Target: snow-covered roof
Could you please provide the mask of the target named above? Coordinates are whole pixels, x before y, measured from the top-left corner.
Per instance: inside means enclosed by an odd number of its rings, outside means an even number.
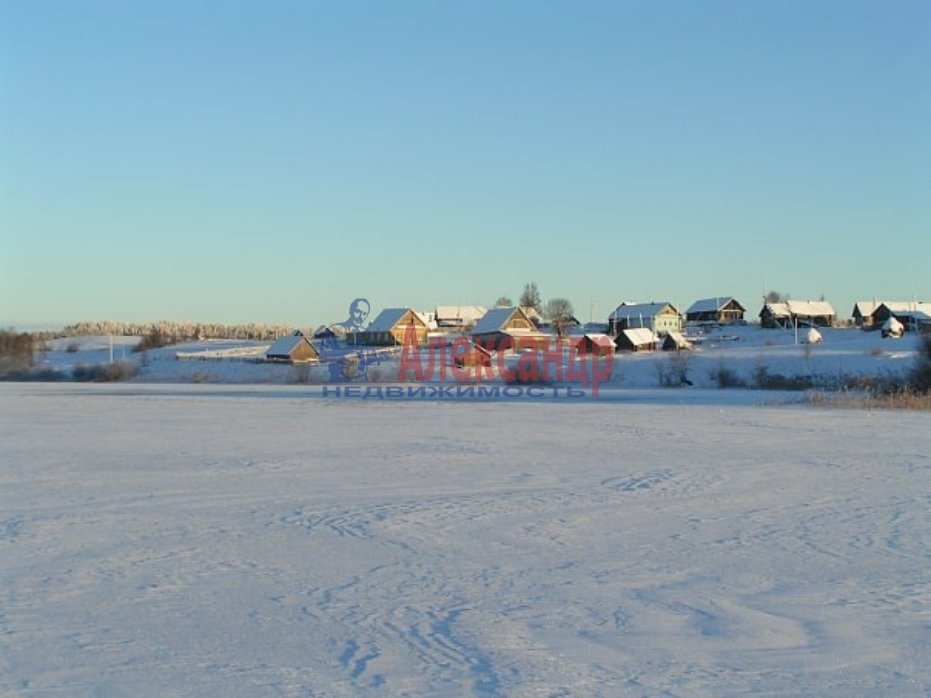
[[[278,339],[270,346],[266,352],[266,356],[289,356],[303,341],[307,341],[305,335],[299,330]]]
[[[487,311],[478,322],[472,330],[472,334],[485,334],[500,331],[503,325],[512,317],[514,313],[520,312],[519,308],[511,306],[512,307],[497,307]]]
[[[668,331],[666,337],[666,342],[670,343],[679,348],[688,348],[692,345],[680,332],[672,331]]]
[[[881,301],[857,301],[854,306],[853,316],[858,314],[862,317],[866,317],[872,315],[875,311],[882,303]]]
[[[583,335],[583,339],[588,339],[593,345],[607,347],[614,347],[614,340],[609,335],[601,333],[587,333]]]
[[[716,312],[720,310],[732,301],[737,302],[732,296],[721,296],[712,298],[702,299],[695,302],[687,309],[687,314],[712,312]]]
[[[403,317],[406,313],[411,312],[422,322],[426,325],[427,323],[414,311],[410,308],[387,308],[382,310],[379,314],[366,330],[368,332],[388,332],[392,330]]]
[[[637,303],[629,304],[625,303],[618,306],[612,313],[610,318],[615,319],[625,318],[654,317],[658,315],[668,307],[678,314],[678,310],[672,303],[666,302],[652,302],[650,303]]]
[[[477,321],[484,316],[487,310],[484,306],[474,306],[438,305],[435,309],[435,319],[438,324],[445,324],[449,323],[460,324],[469,324]]]
[[[787,317],[792,316],[807,317],[832,316],[836,314],[830,303],[826,301],[804,301],[790,300],[785,302],[765,304],[764,309],[769,309],[770,314],[777,317]]]
[[[652,344],[656,341],[656,337],[650,328],[633,328],[623,330],[618,334],[622,334],[634,345]]]
[[[885,306],[891,313],[907,313],[911,314],[918,313],[922,313],[931,314],[931,303],[912,301],[882,301],[879,305]]]

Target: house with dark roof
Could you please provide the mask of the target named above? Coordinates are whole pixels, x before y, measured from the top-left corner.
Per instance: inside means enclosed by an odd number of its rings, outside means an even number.
[[[686,311],[686,321],[696,323],[736,324],[744,321],[745,308],[734,298],[730,296],[721,296],[696,301]]]
[[[682,316],[678,309],[670,302],[652,302],[650,303],[621,303],[608,317],[608,334],[617,335],[621,330],[645,328],[651,330],[654,335],[663,336],[670,331],[682,331]]]

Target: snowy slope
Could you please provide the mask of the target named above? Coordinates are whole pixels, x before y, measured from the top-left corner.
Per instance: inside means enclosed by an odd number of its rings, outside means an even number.
[[[798,696],[924,696],[929,688],[931,487],[931,423],[927,414],[737,405],[761,394],[747,391],[656,391],[605,401],[464,403],[324,401],[316,388],[277,386],[0,384],[0,695],[128,695],[329,696],[359,695]]]

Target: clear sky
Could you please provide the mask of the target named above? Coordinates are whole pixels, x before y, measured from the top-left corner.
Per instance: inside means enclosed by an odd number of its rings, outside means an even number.
[[[756,315],[764,287],[802,299],[826,296],[844,317],[858,298],[931,299],[931,2],[920,1],[552,2],[548,0],[271,2],[0,0],[0,322],[9,325],[102,319],[282,322],[301,326],[343,320],[352,297],[368,296],[374,308],[493,302],[502,294],[517,299],[524,283],[535,280],[544,297],[567,296],[581,319],[602,318],[621,300],[669,300],[686,307],[697,298],[733,294]]]

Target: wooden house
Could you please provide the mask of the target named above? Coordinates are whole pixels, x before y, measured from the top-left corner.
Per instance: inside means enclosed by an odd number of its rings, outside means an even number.
[[[874,311],[872,317],[874,326],[882,327],[890,318],[894,318],[904,327],[904,331],[920,331],[924,332],[931,331],[931,303],[912,301],[899,302],[883,301]]]
[[[829,327],[834,324],[837,315],[830,303],[825,301],[798,301],[790,300],[785,302],[765,304],[759,315],[761,326],[765,328],[790,328],[796,325]]]
[[[359,344],[381,346],[394,346],[403,345],[410,332],[418,345],[425,344],[427,340],[428,325],[422,316],[410,308],[385,308],[365,330],[354,335],[349,333],[346,340],[348,344]]]
[[[649,329],[654,335],[663,336],[670,331],[682,331],[682,316],[678,309],[670,302],[652,302],[650,303],[622,303],[611,314],[608,319],[608,334],[616,335],[625,329]]]
[[[270,361],[296,363],[315,361],[319,359],[319,354],[316,348],[301,331],[297,331],[276,340],[269,348],[266,353],[266,360]]]
[[[745,308],[735,299],[729,296],[722,296],[713,298],[698,300],[689,307],[686,312],[686,321],[697,323],[714,323],[723,325],[740,323],[744,321]]]
[[[434,311],[434,319],[438,329],[454,332],[472,328],[486,314],[487,310],[484,306],[465,306],[437,305]]]
[[[545,348],[552,338],[548,335],[539,331],[534,323],[521,307],[497,307],[488,311],[474,327],[470,335],[473,341],[492,351],[504,348],[510,348],[517,349],[535,347]]]

